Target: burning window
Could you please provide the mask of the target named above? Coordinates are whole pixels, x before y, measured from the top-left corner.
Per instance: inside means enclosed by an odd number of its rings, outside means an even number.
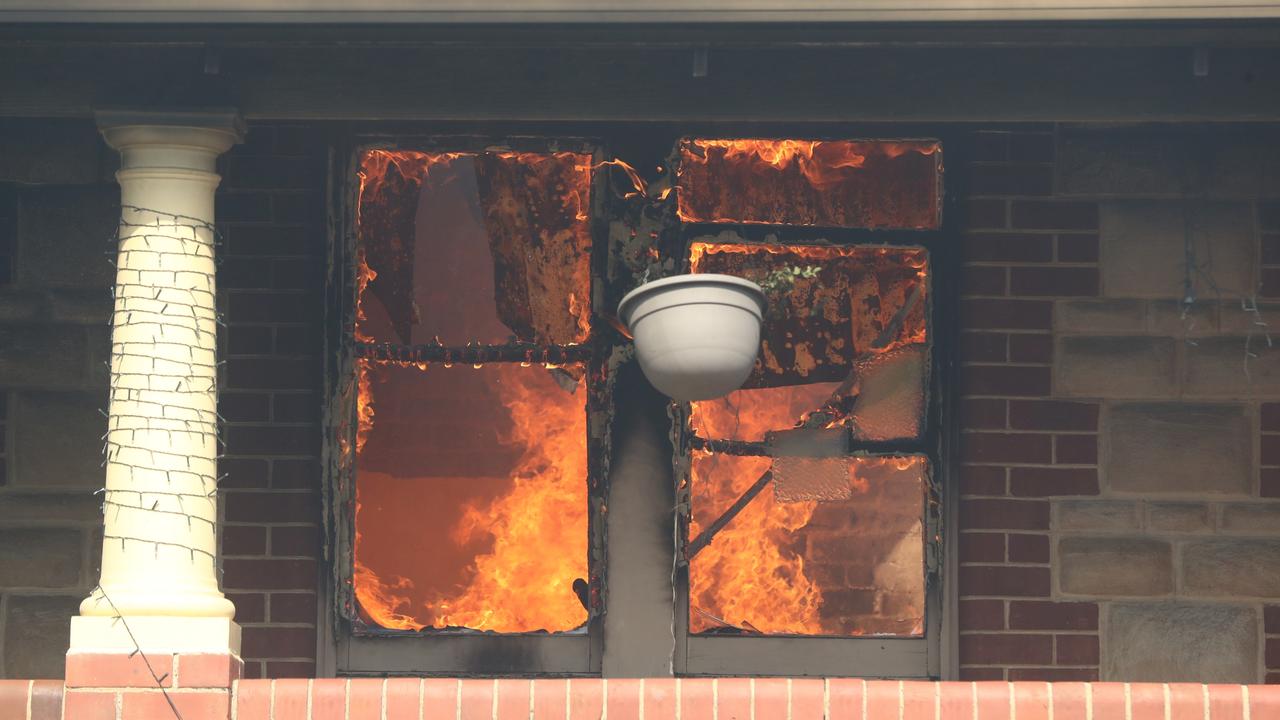
[[[398,630],[467,629],[508,633],[573,631],[587,624],[592,593],[588,557],[588,386],[593,374],[589,345],[591,306],[591,238],[587,224],[592,158],[582,153],[454,153],[372,150],[360,157],[357,231],[356,371],[358,382],[358,427],[355,437],[354,617],[369,627]]]
[[[744,389],[717,400],[692,402],[688,421],[693,437],[690,471],[691,516],[689,521],[690,625],[691,632],[827,635],[920,635],[924,629],[924,510],[929,462],[922,454],[853,454],[850,443],[883,444],[917,441],[923,430],[928,368],[928,255],[923,249],[864,246],[834,247],[693,242],[690,253],[692,271],[735,274],[764,286],[770,300],[756,369]]]
[[[677,191],[679,217],[686,222],[739,224],[744,223],[869,228],[934,229],[939,226],[941,186],[941,146],[937,140],[777,140],[687,138],[679,145]]]

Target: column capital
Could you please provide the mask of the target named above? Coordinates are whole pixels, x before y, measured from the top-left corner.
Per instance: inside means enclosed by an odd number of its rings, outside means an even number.
[[[245,128],[244,121],[236,110],[228,108],[198,110],[118,109],[99,109],[94,116],[107,144],[121,153],[121,170],[154,169],[173,169],[199,171],[212,173],[218,156],[243,139]]]

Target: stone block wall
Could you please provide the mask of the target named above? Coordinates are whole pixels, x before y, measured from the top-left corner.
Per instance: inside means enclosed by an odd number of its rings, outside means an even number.
[[[1280,631],[1280,614],[1269,605],[1280,600],[1280,479],[1269,467],[1280,462],[1271,431],[1279,426],[1280,352],[1280,292],[1266,264],[1277,260],[1280,170],[1268,162],[1280,134],[1275,127],[1086,129],[1059,126],[979,133],[964,265],[962,486],[961,551],[961,676],[976,679],[1073,679],[1254,682],[1279,680],[1280,642],[1267,636]],[[1017,185],[989,179],[1022,174]]]

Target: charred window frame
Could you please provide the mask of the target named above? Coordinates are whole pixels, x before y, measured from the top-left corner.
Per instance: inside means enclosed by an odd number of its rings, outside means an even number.
[[[671,410],[677,509],[677,541],[674,669],[677,675],[849,675],[867,677],[941,677],[955,646],[944,641],[943,615],[953,615],[954,588],[943,584],[949,561],[944,540],[953,530],[944,523],[955,494],[945,492],[954,428],[950,418],[953,360],[948,349],[954,346],[955,273],[958,218],[954,178],[948,176],[946,193],[940,176],[937,203],[941,221],[934,228],[907,230],[822,227],[760,223],[682,222],[664,232],[664,251],[684,273],[689,271],[692,246],[699,242],[724,242],[726,232],[755,247],[780,246],[918,248],[927,253],[929,266],[925,319],[928,333],[929,370],[921,432],[917,440],[883,442],[848,440],[847,456],[891,457],[906,455],[925,456],[929,466],[925,476],[925,497],[920,510],[923,526],[925,576],[923,633],[917,637],[869,636],[844,637],[758,634],[722,635],[697,634],[690,629],[691,580],[689,560],[714,536],[719,520],[699,533],[691,533],[691,458],[695,449],[747,455],[769,455],[766,443],[727,442],[697,436],[690,423],[690,403],[673,404]],[[945,132],[911,135],[937,141],[954,168],[960,143],[950,141]],[[761,478],[733,504],[738,510],[757,496],[770,481]],[[873,133],[843,134],[832,139],[866,138],[878,141],[896,136]],[[734,508],[719,508],[711,515],[732,521]]]
[[[370,150],[460,153],[509,152],[547,154],[572,151],[599,160],[599,144],[582,138],[502,137],[386,136],[358,135],[339,145],[331,156],[331,261],[328,272],[325,370],[328,386],[323,455],[331,576],[328,586],[332,621],[329,628],[337,672],[348,675],[397,673],[459,675],[591,675],[600,673],[603,606],[604,482],[607,470],[610,377],[606,372],[610,338],[600,330],[599,307],[606,229],[601,226],[599,178],[592,178],[590,206],[592,310],[588,340],[580,344],[560,345],[513,342],[500,345],[456,344],[398,345],[357,342],[354,332],[359,288],[357,210],[360,188],[356,179],[361,157]],[[497,633],[466,630],[388,630],[362,621],[357,610],[353,581],[355,553],[355,444],[358,425],[356,360],[363,358],[385,361],[472,364],[580,363],[585,368],[586,418],[589,603],[585,627],[566,632]]]

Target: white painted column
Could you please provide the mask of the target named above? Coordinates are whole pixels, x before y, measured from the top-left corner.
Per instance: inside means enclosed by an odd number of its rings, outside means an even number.
[[[233,604],[219,591],[217,569],[217,433],[214,193],[220,178],[215,172],[216,158],[242,138],[242,122],[234,112],[170,113],[114,111],[98,114],[99,127],[109,145],[121,152],[121,214],[112,334],[111,383],[106,441],[105,524],[100,585],[83,603],[72,627],[71,651],[125,649],[133,642],[122,636],[113,619],[123,615],[143,649],[197,650],[239,653],[239,628],[232,622]]]

